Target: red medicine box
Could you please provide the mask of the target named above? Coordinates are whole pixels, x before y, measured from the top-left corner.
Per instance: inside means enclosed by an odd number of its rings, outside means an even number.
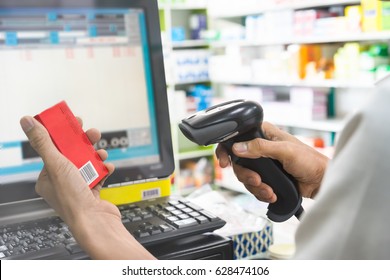
[[[79,169],[81,174],[91,189],[97,185],[109,172],[100,157],[97,153],[80,124],[69,108],[65,101],[63,101],[35,116],[36,119],[45,126],[49,133],[53,142],[59,151],[72,162]]]

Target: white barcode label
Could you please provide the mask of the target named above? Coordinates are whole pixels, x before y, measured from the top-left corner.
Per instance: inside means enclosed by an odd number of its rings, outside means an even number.
[[[99,176],[91,161],[88,161],[85,165],[80,168],[79,170],[84,179],[87,183],[88,185],[90,184],[99,177]]]
[[[143,200],[159,197],[161,196],[161,192],[160,188],[154,188],[156,189],[151,189],[142,191],[142,198]]]

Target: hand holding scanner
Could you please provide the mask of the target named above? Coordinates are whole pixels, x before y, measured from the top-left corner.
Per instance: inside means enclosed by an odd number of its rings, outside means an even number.
[[[246,100],[235,100],[220,104],[199,112],[183,120],[178,126],[187,138],[199,145],[208,145],[217,143],[221,143],[228,152],[233,162],[258,173],[261,177],[263,182],[269,185],[273,190],[277,196],[277,202],[269,204],[267,214],[269,219],[276,222],[282,222],[295,215],[298,219],[303,211],[301,204],[303,200],[297,189],[295,179],[284,170],[280,162],[272,159],[263,157],[255,159],[241,158],[234,155],[232,151],[232,147],[235,142],[239,142],[248,141],[257,138],[262,138],[266,139],[261,129],[261,124],[263,120],[263,109],[258,103]]]

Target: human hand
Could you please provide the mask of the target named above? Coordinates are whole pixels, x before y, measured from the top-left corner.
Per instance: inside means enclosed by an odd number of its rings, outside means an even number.
[[[71,228],[84,215],[93,215],[100,214],[109,215],[120,220],[120,214],[118,208],[109,202],[100,199],[100,189],[104,182],[102,181],[94,188],[91,190],[74,164],[70,162],[67,158],[60,153],[53,143],[47,131],[43,125],[29,115],[21,119],[20,123],[32,146],[42,158],[44,163],[44,167],[39,176],[36,185],[36,192],[43,197],[46,201]],[[90,129],[85,132],[93,145],[100,139],[100,132],[95,129]],[[98,150],[97,152],[103,161],[107,159],[107,152],[104,150]],[[110,175],[114,170],[114,166],[109,163],[105,163]]]
[[[268,157],[279,161],[285,170],[295,178],[298,184],[298,190],[303,197],[314,198],[320,187],[321,182],[329,159],[325,156],[288,133],[283,131],[269,123],[263,122],[262,129],[265,136],[268,140],[259,138],[254,139],[250,141],[234,144],[232,149],[233,153],[239,157],[255,159],[261,157]],[[242,182],[249,191],[259,200],[271,203],[276,201],[277,197],[270,186],[261,182],[261,176],[253,171],[233,163],[233,168],[238,180]],[[216,151],[217,158],[219,159],[219,164],[223,169],[231,164],[229,155],[222,145],[218,145]]]
[[[44,126],[32,117],[28,116],[21,119],[20,123],[32,146],[43,159],[44,167],[38,178],[36,185],[36,190],[68,225],[73,235],[81,247],[94,259],[155,259],[152,255],[134,238],[124,226],[121,220],[121,215],[118,208],[111,203],[100,199],[99,191],[104,182],[101,182],[91,190],[74,164],[70,161],[57,150]],[[92,144],[100,140],[100,132],[95,129],[85,131]],[[97,151],[102,160],[107,160],[107,152],[103,150]],[[105,163],[110,175],[114,170],[114,166],[109,163]]]

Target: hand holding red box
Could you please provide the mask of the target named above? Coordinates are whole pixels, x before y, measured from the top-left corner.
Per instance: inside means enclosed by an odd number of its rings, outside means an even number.
[[[90,187],[91,188],[95,187],[104,177],[108,175],[108,170],[86,135],[76,118],[67,105],[65,101],[63,101],[35,116],[36,119],[45,126],[49,133],[53,142],[59,151],[73,163],[79,169],[81,174]]]

